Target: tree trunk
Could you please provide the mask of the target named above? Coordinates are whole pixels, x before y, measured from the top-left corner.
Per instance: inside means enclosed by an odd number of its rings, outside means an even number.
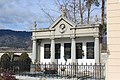
[[[87,24],[91,23],[90,22],[90,6],[88,9],[88,13]]]
[[[102,0],[102,12],[101,17],[102,21],[101,19],[101,26],[102,24],[101,29],[102,30],[103,30],[104,22],[104,8],[105,2],[106,1]],[[100,42],[101,51],[104,47],[104,39],[103,41],[104,37],[103,39],[104,35],[103,31],[101,31],[101,44]]]
[[[79,0],[79,4],[80,16],[80,23],[83,24],[83,18],[82,7],[81,0]]]
[[[91,23],[90,22],[90,13],[92,2],[91,0],[87,0],[87,5],[88,13],[87,24]]]
[[[102,0],[102,16],[101,14],[102,19],[102,23],[100,24],[104,25],[104,7],[105,3],[104,0]]]
[[[76,9],[75,0],[74,0],[73,5],[74,5],[73,8],[74,12],[73,13],[74,17],[74,21],[76,24]]]

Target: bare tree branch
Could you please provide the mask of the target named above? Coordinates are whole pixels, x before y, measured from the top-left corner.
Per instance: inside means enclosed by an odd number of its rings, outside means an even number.
[[[53,23],[54,21],[54,20],[48,12],[47,12],[43,9],[41,9],[50,19]]]
[[[91,10],[90,13],[91,13],[95,10],[102,9],[100,8],[95,8]]]

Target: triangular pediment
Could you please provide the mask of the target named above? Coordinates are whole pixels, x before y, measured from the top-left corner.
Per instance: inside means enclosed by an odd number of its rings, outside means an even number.
[[[76,26],[75,23],[74,23],[68,19],[64,17],[60,17],[54,22],[53,23],[49,28],[51,31],[51,29],[55,29],[57,25],[62,24],[68,24],[69,26],[67,27],[74,28]]]

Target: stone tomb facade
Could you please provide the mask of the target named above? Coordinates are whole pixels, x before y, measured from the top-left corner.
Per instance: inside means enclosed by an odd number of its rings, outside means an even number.
[[[100,57],[99,40],[99,26],[101,26],[97,24],[91,25],[77,25],[66,18],[67,17],[61,16],[54,22],[53,23],[49,28],[43,28],[37,29],[35,26],[32,32],[33,47],[32,54],[33,54],[32,59],[33,62],[40,62],[47,63],[51,62],[58,63],[67,63],[71,62],[73,63],[78,62],[79,64],[84,63],[99,63]]]

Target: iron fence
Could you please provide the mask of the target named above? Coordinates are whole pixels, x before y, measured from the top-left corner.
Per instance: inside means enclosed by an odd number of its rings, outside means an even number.
[[[47,63],[49,64],[44,63],[46,64],[40,63],[42,64],[34,64],[31,66],[35,66],[31,68],[31,72],[27,72],[19,73],[19,75],[23,75],[32,76],[37,77],[35,76],[41,77],[45,77],[50,78],[48,77],[57,78],[76,78],[82,80],[80,79],[85,80],[83,79],[88,80],[104,80],[105,78],[105,74],[104,76],[105,70],[105,65],[103,64],[86,64],[88,63],[84,64],[72,63],[73,64],[68,63],[70,64],[61,64],[63,63],[59,64],[53,64]]]
[[[25,70],[26,71],[20,71],[20,70],[19,66],[14,66],[14,69],[10,69],[10,70],[15,72],[16,75],[33,76],[31,77],[44,77],[51,78],[49,77],[56,78],[66,78],[70,79],[72,78],[76,78],[80,80],[104,80],[105,78],[105,74],[104,76],[105,70],[105,64],[86,64],[88,63],[84,64],[73,63],[65,64],[60,63],[62,64],[47,63],[49,64],[43,63],[45,64],[41,63],[42,64],[38,63],[40,64],[33,64],[32,63],[30,72]]]

